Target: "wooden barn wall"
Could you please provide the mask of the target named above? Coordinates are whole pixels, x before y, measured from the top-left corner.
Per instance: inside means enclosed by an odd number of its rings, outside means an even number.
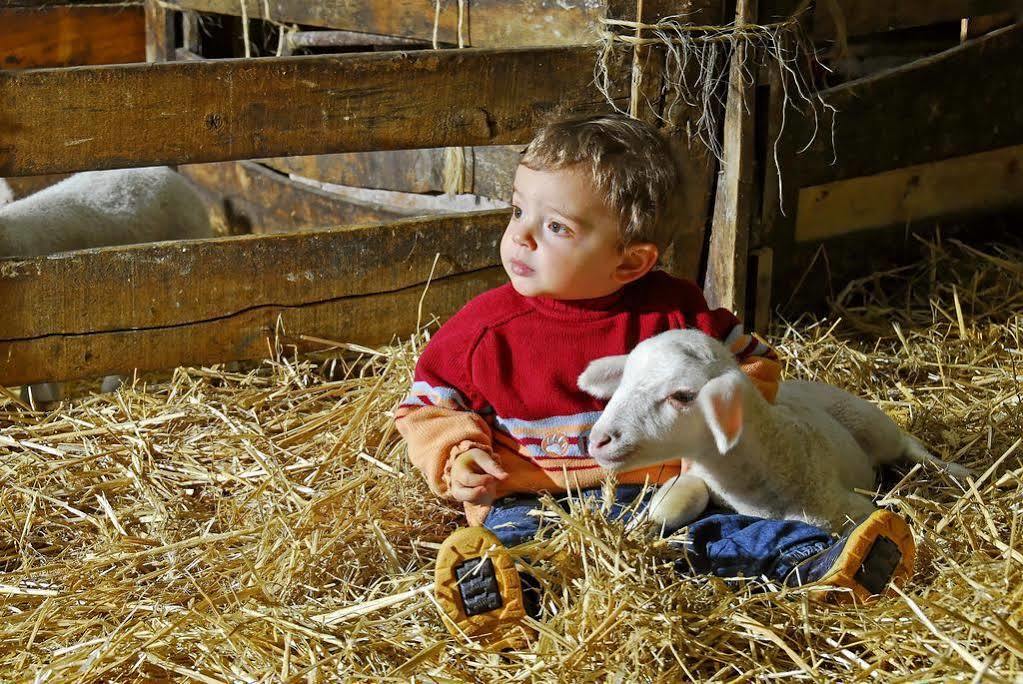
[[[310,154],[452,146],[526,143],[544,114],[561,105],[581,112],[607,110],[608,104],[592,84],[593,49],[569,47],[527,50],[454,50],[249,60],[226,60],[0,73],[0,177],[164,164],[193,163]],[[624,105],[627,88],[620,93]]]
[[[982,217],[989,214],[1023,209],[1023,108],[1019,108],[1019,93],[1023,93],[1023,26],[1015,24],[942,53],[823,92],[822,97],[837,110],[833,130],[825,119],[805,152],[798,152],[813,135],[812,123],[806,120],[790,121],[778,150],[783,192],[767,203],[755,243],[774,252],[774,301],[793,310],[840,290],[851,277],[862,276],[916,251],[912,231]],[[765,182],[769,188],[778,182],[773,166]]]
[[[0,260],[0,301],[5,302],[4,325],[0,333],[0,379],[4,385],[93,376],[136,368],[143,370],[268,357],[270,340],[279,334],[279,343],[307,347],[300,335],[373,345],[390,343],[395,333],[415,330],[421,297],[426,315],[449,316],[464,304],[468,292],[478,292],[506,280],[497,258],[497,245],[508,217],[506,210],[402,221],[367,228],[173,242],[89,250],[21,260]]]
[[[145,58],[145,28],[142,4],[92,5],[71,5],[53,4],[35,7],[19,6],[3,3],[0,12],[0,69],[20,69],[143,62]]]

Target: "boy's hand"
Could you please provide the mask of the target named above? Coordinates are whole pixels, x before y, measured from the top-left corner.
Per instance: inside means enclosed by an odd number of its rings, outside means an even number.
[[[458,501],[482,505],[490,505],[496,497],[496,481],[505,479],[507,474],[490,453],[480,449],[469,449],[456,457],[451,469],[449,494]]]

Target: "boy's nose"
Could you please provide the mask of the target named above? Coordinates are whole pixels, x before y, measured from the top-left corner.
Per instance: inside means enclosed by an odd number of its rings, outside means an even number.
[[[536,244],[531,232],[524,230],[519,232],[518,232],[513,236],[513,240],[517,245],[529,248],[531,248]]]

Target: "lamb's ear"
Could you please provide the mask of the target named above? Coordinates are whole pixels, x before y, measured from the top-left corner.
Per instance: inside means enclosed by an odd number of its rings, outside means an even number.
[[[723,455],[733,448],[741,436],[743,427],[743,386],[739,375],[740,371],[726,373],[707,382],[697,394],[696,403],[702,412],[714,438],[719,453]]]
[[[610,398],[620,383],[623,373],[627,355],[620,355],[601,358],[591,362],[582,374],[578,377],[577,383],[580,389],[597,398],[604,399]]]

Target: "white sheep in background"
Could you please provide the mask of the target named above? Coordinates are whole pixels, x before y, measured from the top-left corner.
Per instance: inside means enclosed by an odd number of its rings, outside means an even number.
[[[23,199],[0,206],[0,257],[29,257],[81,249],[169,240],[213,237],[206,208],[196,190],[179,174],[167,167],[144,168],[80,173]],[[55,383],[43,383],[22,389],[22,398],[45,402],[60,400],[62,387]],[[115,389],[120,380],[115,375],[104,379],[104,391]]]
[[[873,490],[878,466],[906,459],[920,463],[931,463],[959,477],[970,471],[932,456],[917,440],[903,431],[874,404],[826,384],[797,380],[781,382],[775,404],[769,403],[737,365],[734,355],[721,343],[697,330],[673,330],[643,341],[627,356],[609,357],[592,362],[579,379],[579,386],[592,395],[611,399],[590,435],[590,454],[602,467],[623,471],[684,457],[692,463],[689,472],[662,486],[651,502],[650,517],[657,522],[680,526],[698,516],[708,501],[707,488],[722,503],[742,514],[775,519],[796,519],[835,531],[850,519],[859,520],[876,510],[870,499],[852,490]]]

